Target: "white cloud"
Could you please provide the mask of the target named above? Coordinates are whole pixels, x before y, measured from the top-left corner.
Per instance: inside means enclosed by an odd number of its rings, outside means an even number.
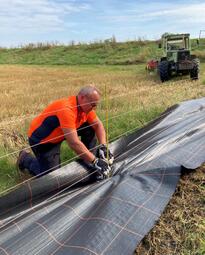
[[[155,21],[157,20],[163,22],[168,19],[174,23],[180,23],[187,22],[198,23],[205,22],[205,3],[189,4],[183,5],[185,4],[178,4],[175,2],[172,4],[156,3],[154,2],[150,5],[140,5],[136,4],[132,9],[126,10],[119,15],[116,11],[114,15],[109,15],[101,16],[101,19],[108,20],[110,22],[114,22],[118,23],[123,22],[144,22]]]
[[[158,18],[175,17],[181,20],[185,20],[191,18],[192,20],[195,19],[195,22],[199,19],[200,22],[201,20],[205,21],[205,15],[204,17],[205,9],[205,4],[201,3],[200,4],[184,5],[186,6],[178,5],[177,7],[176,2],[173,6],[168,9],[166,9],[159,11],[153,11],[153,12],[140,15],[140,17],[149,18]]]
[[[32,30],[32,32],[45,32],[63,30],[64,26],[64,20],[65,16],[69,15],[89,9],[89,5],[84,3],[81,4],[70,1],[65,2],[61,1],[57,2],[53,0],[52,1],[46,0],[6,0],[0,0],[0,31],[13,31]],[[71,21],[70,25],[66,24],[66,27],[75,25]]]

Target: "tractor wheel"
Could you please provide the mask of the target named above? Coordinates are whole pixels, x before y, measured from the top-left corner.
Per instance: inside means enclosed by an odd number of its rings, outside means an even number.
[[[166,61],[161,61],[158,66],[158,70],[160,78],[162,82],[168,81],[170,77],[169,72],[169,62],[165,60]]]
[[[200,63],[199,59],[195,58],[197,59],[193,59],[194,66],[190,72],[190,78],[193,80],[197,80],[199,77]]]

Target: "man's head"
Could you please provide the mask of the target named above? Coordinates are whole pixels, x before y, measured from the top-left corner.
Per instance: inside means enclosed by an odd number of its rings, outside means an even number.
[[[80,107],[83,112],[88,113],[92,110],[96,108],[99,102],[100,98],[100,93],[96,87],[92,86],[85,86],[79,91],[78,96],[78,103]]]

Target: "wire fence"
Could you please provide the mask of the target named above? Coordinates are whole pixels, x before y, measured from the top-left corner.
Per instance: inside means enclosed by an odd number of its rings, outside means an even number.
[[[109,123],[113,120],[116,120],[122,117],[126,119],[126,115],[131,114],[135,114],[143,109],[144,109],[144,105],[136,104],[136,110],[135,108],[128,111],[125,111],[119,114],[117,114],[108,118],[109,124],[109,129],[111,129],[111,125],[113,125]],[[115,140],[123,135],[127,134],[134,130],[147,123],[141,123],[143,122],[139,119],[135,119],[135,123],[134,127],[130,128],[129,125],[129,120],[126,126],[127,127],[122,129],[127,131],[125,131],[115,137],[114,135],[110,141],[114,141]],[[27,146],[23,148],[19,149],[13,151],[0,156],[0,160],[7,157],[12,156],[16,156],[23,149],[27,150],[33,149],[31,148],[37,146],[41,143],[39,143],[32,146]],[[123,97],[134,96],[140,92],[137,91],[133,91],[129,93],[119,94],[115,96],[109,97],[109,100],[118,99]],[[13,121],[4,122],[3,125],[8,126],[12,125],[13,123],[25,121],[29,119],[34,116],[26,115],[24,115],[23,118]],[[63,166],[72,161],[82,155],[77,155],[77,156],[67,159],[60,164]],[[74,132],[76,132],[76,130],[68,130],[70,131],[52,139],[65,137],[65,136],[70,134]],[[65,110],[67,108],[63,108],[56,111],[49,112],[50,114]],[[100,104],[102,105],[105,101],[106,100],[105,98],[101,100]],[[25,181],[26,182],[31,180],[37,177],[37,176],[33,177],[32,177]],[[104,123],[107,119],[105,118],[100,120]],[[53,170],[52,168],[47,170],[47,172],[49,172]],[[83,105],[87,105],[91,103],[96,103],[94,102],[90,102]],[[25,182],[23,182],[19,184],[16,186],[20,185]],[[51,138],[48,142],[52,142]],[[86,127],[79,129],[80,130],[84,129]],[[44,113],[40,114],[44,115]]]
[[[8,126],[9,125],[13,124],[17,124],[17,122],[27,121],[36,116],[36,114],[25,114],[27,115],[22,115],[17,119],[4,122],[3,121],[0,123],[0,127]],[[139,93],[138,91],[133,91],[129,93],[120,94],[115,96],[109,97],[109,100],[117,99],[118,98],[131,96],[135,95]],[[43,112],[39,114],[43,117],[45,115],[50,114],[54,114],[65,110],[68,108],[62,108],[57,110],[44,113],[45,112]],[[100,100],[100,103],[98,107],[99,107],[107,100],[104,98]],[[82,106],[89,105],[91,103],[95,103],[95,101],[90,101],[92,102],[81,104]],[[76,106],[72,107],[69,107],[69,109],[73,109],[78,107]]]

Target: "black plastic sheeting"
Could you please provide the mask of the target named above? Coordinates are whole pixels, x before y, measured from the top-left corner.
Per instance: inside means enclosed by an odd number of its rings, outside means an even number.
[[[75,255],[82,254],[93,254],[120,255],[133,254],[136,247],[142,239],[156,223],[175,190],[183,166],[189,169],[194,169],[200,166],[205,160],[205,98],[188,101],[170,108],[157,119],[142,129],[121,138],[110,145],[115,155],[114,171],[115,175],[109,179],[95,183],[89,181],[88,171],[77,162],[73,162],[43,177],[27,182],[12,192],[0,198],[0,254],[10,254],[14,255],[33,254],[57,254]]]

